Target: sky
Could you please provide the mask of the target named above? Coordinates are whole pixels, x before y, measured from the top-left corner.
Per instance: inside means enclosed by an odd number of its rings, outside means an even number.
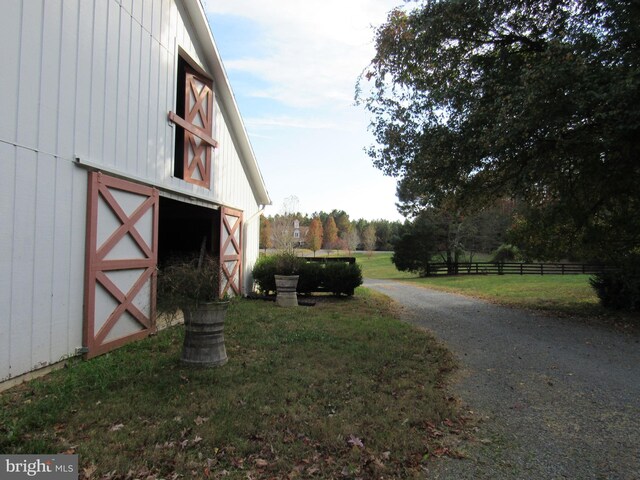
[[[375,168],[364,150],[375,142],[368,128],[370,118],[363,107],[354,105],[355,86],[359,76],[375,54],[374,27],[383,24],[390,10],[403,4],[403,0],[203,0],[208,19],[273,204],[265,210],[267,215],[280,213],[289,197],[296,197],[299,212],[310,214],[320,211],[343,210],[352,218],[403,220],[396,207],[396,181]]]

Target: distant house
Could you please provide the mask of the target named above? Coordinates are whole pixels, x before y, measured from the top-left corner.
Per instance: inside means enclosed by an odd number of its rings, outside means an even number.
[[[293,233],[294,245],[298,247],[304,247],[306,244],[306,240],[309,229],[309,227],[305,226],[300,226],[300,222],[296,219],[294,223]]]
[[[173,253],[197,251],[204,241],[207,250],[221,260],[222,294],[241,295],[252,286],[251,269],[258,256],[259,212],[271,202],[201,4],[199,0],[64,0],[4,1],[1,11],[3,64],[0,75],[0,157],[4,172],[0,177],[0,223],[0,382],[80,354],[93,357],[155,331],[156,266]]]

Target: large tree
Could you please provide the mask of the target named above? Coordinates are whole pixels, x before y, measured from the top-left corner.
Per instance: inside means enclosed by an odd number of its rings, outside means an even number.
[[[265,251],[273,246],[272,235],[272,228],[271,221],[262,214],[260,217],[260,227],[259,244],[259,248],[265,249]]]
[[[368,151],[378,169],[399,178],[398,193],[403,213],[412,214],[453,200],[457,208],[473,209],[504,197],[521,199],[525,205],[517,233],[535,246],[537,257],[558,257],[578,248],[585,257],[598,258],[631,251],[640,244],[640,156],[640,3],[636,0],[427,0],[410,10],[395,9],[376,33],[376,55],[360,83],[358,96],[373,115],[372,128],[378,144]]]
[[[392,261],[398,270],[414,272],[423,275],[427,272],[428,266],[434,256],[439,253],[442,246],[440,245],[442,234],[441,228],[433,221],[432,215],[427,210],[417,215],[413,222],[407,221],[404,226],[400,229],[399,237],[395,243]]]
[[[336,242],[338,238],[338,229],[335,221],[333,216],[329,216],[324,223],[323,228],[323,247],[326,249],[331,249],[335,247]]]
[[[323,235],[323,229],[321,221],[318,217],[314,217],[311,221],[306,237],[306,241],[308,248],[312,250],[315,256],[316,251],[320,249],[322,245]]]
[[[364,229],[362,235],[362,241],[365,249],[370,255],[375,249],[377,240],[376,233],[376,228],[373,223],[369,223]]]

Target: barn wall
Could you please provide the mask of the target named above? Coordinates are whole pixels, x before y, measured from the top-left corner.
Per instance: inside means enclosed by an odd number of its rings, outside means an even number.
[[[69,162],[62,161],[48,154],[17,147],[0,142],[0,161],[5,168],[5,174],[0,175],[0,186],[3,224],[0,246],[2,253],[0,260],[0,381],[60,360],[75,353],[76,347],[82,346],[82,318],[84,266],[84,236],[85,212],[81,207],[86,201],[86,178]]]
[[[0,71],[0,112],[0,163],[5,168],[0,178],[1,217],[0,256],[0,381],[73,355],[81,345],[87,172],[74,163],[76,157],[111,170],[187,193],[205,196],[218,203],[243,210],[247,219],[259,210],[219,104],[213,134],[221,145],[214,153],[214,177],[211,191],[172,177],[175,128],[167,121],[167,112],[175,109],[176,70],[178,46],[203,65],[191,23],[181,4],[169,0],[42,0],[4,3],[0,23],[3,67]],[[257,229],[250,223],[244,231],[248,264],[257,257],[258,240]],[[249,282],[249,264],[244,275]]]
[[[213,190],[220,192],[228,204],[244,212],[244,237],[243,242],[244,256],[243,275],[245,291],[250,291],[252,287],[252,279],[251,270],[259,254],[259,207],[256,202],[246,175],[235,148],[220,148],[215,151],[215,159],[213,173]],[[222,145],[229,145],[235,143],[232,135],[225,122],[222,121],[222,108],[218,105],[214,127],[214,138],[218,139]]]
[[[209,197],[214,201],[236,207],[233,201],[253,196],[248,182],[237,183],[239,177],[244,177],[232,138],[226,127],[218,104],[214,137],[221,142],[216,157],[236,163],[230,170],[239,175],[215,183],[220,189],[209,190],[172,177],[175,127],[167,120],[167,112],[175,110],[176,70],[179,46],[206,68],[198,48],[192,40],[195,34],[184,8],[172,0],[43,0],[26,2],[10,2],[3,8],[2,25],[3,56],[7,56],[7,67],[0,71],[3,89],[14,94],[2,95],[3,116],[0,120],[0,139],[55,155],[68,162],[75,157],[129,175],[185,192]],[[246,191],[238,195],[238,187]]]

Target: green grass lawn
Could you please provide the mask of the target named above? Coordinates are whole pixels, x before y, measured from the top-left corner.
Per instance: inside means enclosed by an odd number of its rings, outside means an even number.
[[[368,253],[357,252],[354,255],[362,269],[363,277],[377,279],[405,279],[416,278],[416,275],[408,272],[402,272],[396,269],[391,260],[391,252],[382,252],[380,253],[374,252],[370,254]]]
[[[543,276],[529,275],[522,276],[516,275],[474,275],[440,276],[421,278],[413,274],[398,271],[391,262],[391,253],[381,253],[370,256],[358,254],[358,262],[363,268],[363,277],[385,279],[399,279],[427,287],[487,299],[498,303],[520,307],[586,316],[601,315],[608,313],[598,305],[598,299],[594,290],[589,286],[589,275],[547,275]]]
[[[315,307],[279,308],[272,303],[246,300],[233,302],[228,313],[225,335],[229,361],[224,367],[209,369],[187,369],[179,364],[183,327],[172,327],[153,337],[89,361],[70,360],[67,368],[0,394],[0,451],[4,453],[78,453],[84,478],[422,478],[424,464],[437,455],[458,455],[453,444],[461,437],[456,402],[447,396],[442,384],[455,366],[450,354],[425,333],[394,319],[387,298],[360,288],[354,298],[320,301]]]
[[[601,308],[594,290],[589,286],[589,275],[566,275],[524,276],[514,275],[492,276],[479,276],[436,277],[413,279],[412,282],[432,288],[464,294],[495,301],[503,304],[540,310],[547,310],[580,315],[591,315],[601,313]]]

